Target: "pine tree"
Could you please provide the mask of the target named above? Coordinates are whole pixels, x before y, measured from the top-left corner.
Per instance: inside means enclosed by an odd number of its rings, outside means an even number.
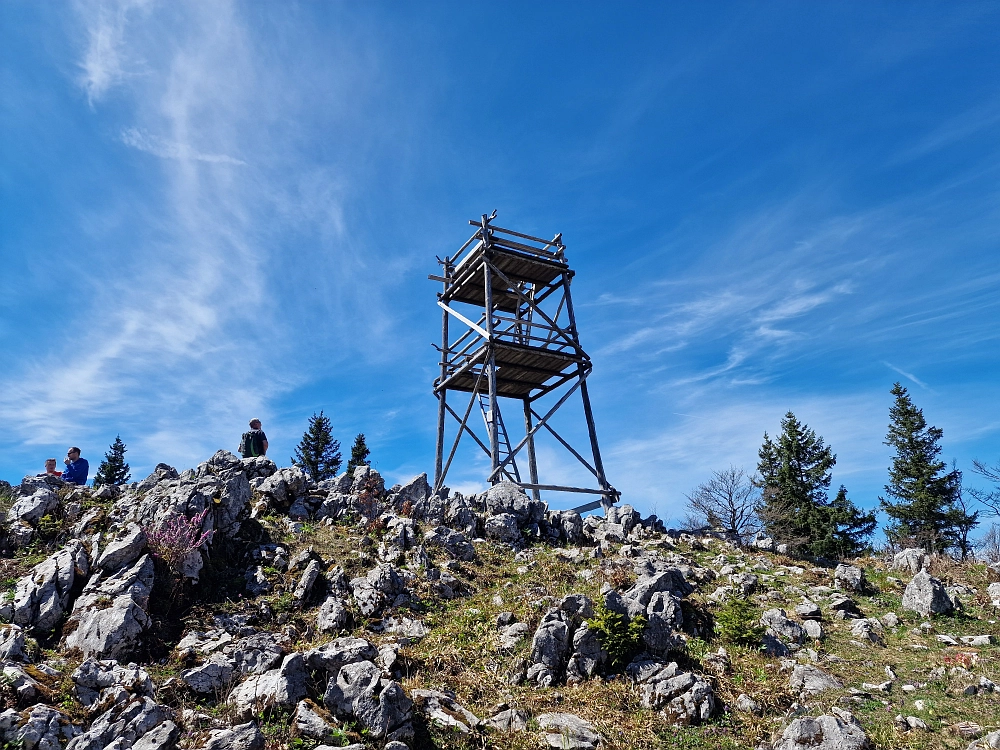
[[[915,406],[906,389],[897,381],[891,391],[896,400],[890,410],[890,422],[885,444],[895,449],[889,472],[889,482],[885,487],[886,494],[898,502],[893,502],[880,497],[881,506],[893,521],[885,529],[888,540],[898,544],[912,541],[929,551],[942,551],[959,544],[963,526],[967,531],[977,524],[976,514],[969,514],[957,504],[961,490],[961,472],[956,469],[946,473],[947,463],[940,460],[942,429],[927,425],[921,409]]]
[[[318,415],[314,413],[309,419],[308,427],[294,453],[292,463],[306,471],[316,482],[335,477],[342,463],[342,457],[340,451],[340,443],[332,437],[332,424],[321,409]]]
[[[130,472],[130,467],[125,461],[126,446],[118,434],[103,459],[94,478],[93,484],[95,488],[104,485],[120,485],[128,482],[131,477]]]
[[[781,420],[782,433],[775,443],[765,432],[758,465],[762,494],[756,511],[767,533],[796,552],[805,552],[814,556],[843,557],[855,554],[864,547],[864,539],[871,534],[876,524],[874,513],[864,513],[848,499],[846,489],[842,487],[832,502],[827,493],[831,480],[830,471],[837,461],[834,453],[814,431],[798,421],[791,411]]]
[[[364,434],[362,433],[357,435],[351,450],[351,455],[347,467],[347,472],[352,475],[354,470],[361,466],[370,466],[371,461],[367,460],[370,452],[366,444]]]

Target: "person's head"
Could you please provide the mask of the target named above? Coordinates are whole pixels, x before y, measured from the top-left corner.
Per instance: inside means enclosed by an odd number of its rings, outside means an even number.
[[[80,458],[81,452],[80,448],[73,446],[75,447],[70,447],[67,453],[67,457],[74,462]]]
[[[55,458],[49,458],[45,460],[45,466],[46,470],[54,470],[56,466],[57,462]]]
[[[250,420],[249,424],[250,428],[256,430],[261,428],[262,424],[259,419],[254,418]]]

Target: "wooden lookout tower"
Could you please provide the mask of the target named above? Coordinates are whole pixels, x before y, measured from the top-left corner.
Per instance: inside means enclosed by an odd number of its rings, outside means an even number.
[[[443,275],[428,277],[443,284],[437,303],[443,309],[440,374],[433,384],[439,407],[434,489],[441,489],[463,436],[469,436],[490,458],[489,484],[512,480],[539,500],[541,490],[590,494],[599,497],[574,509],[581,512],[615,503],[620,495],[605,478],[586,380],[592,370],[591,359],[581,346],[570,290],[573,272],[569,267],[560,233],[549,241],[495,226],[496,211],[470,223],[477,230],[453,256],[439,259]],[[586,468],[594,478],[581,487],[539,483],[534,442],[542,429]],[[579,391],[590,442],[590,462],[552,427],[549,420]],[[523,416],[523,431],[509,432],[514,420],[503,420],[500,400],[519,402],[516,408]],[[463,395],[458,412],[447,399],[451,392],[469,394],[467,404]],[[447,454],[445,449],[450,415],[458,425]],[[523,474],[517,460],[526,458],[527,476]],[[469,419],[474,410],[482,414],[481,428],[479,416]]]

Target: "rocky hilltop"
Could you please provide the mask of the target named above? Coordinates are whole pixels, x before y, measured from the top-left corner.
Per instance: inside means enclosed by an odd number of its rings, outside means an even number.
[[[432,494],[425,474],[389,489],[371,467],[315,484],[302,471],[220,451],[194,469],[181,472],[161,463],[143,482],[94,490],[32,476],[7,492],[0,645],[2,663],[0,741],[27,750],[124,750],[309,748],[772,748],[776,750],[860,750],[864,748],[1000,748],[1000,704],[997,642],[1000,572],[907,549],[889,559],[868,558],[837,564],[788,558],[765,538],[746,549],[718,535],[679,533],[625,505],[586,519],[530,499],[512,484],[499,484],[482,495]]]

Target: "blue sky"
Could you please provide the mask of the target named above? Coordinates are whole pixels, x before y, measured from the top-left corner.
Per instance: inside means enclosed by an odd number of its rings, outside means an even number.
[[[890,461],[884,438],[892,382],[900,379],[944,436],[944,454],[961,468],[1000,457],[1000,255],[1000,5],[985,3],[589,4],[121,2],[3,3],[0,9],[0,475],[12,482],[76,443],[95,464],[118,432],[127,443],[135,477],[162,461],[187,468],[221,447],[234,449],[251,415],[263,419],[276,461],[286,464],[311,412],[325,409],[345,447],[363,430],[378,468],[392,482],[432,469],[436,407],[431,391],[440,321],[428,275],[470,235],[467,220],[497,208],[502,226],[566,241],[583,344],[595,361],[591,392],[609,479],[641,510],[680,516],[684,493],[729,463],[753,467],[761,438],[790,409],[823,436],[839,456],[834,476],[860,505],[875,505]],[[550,481],[572,480],[571,458],[540,444],[541,470]],[[450,478],[461,489],[481,487],[485,464],[469,450]],[[583,419],[575,409],[555,424],[578,438]]]

